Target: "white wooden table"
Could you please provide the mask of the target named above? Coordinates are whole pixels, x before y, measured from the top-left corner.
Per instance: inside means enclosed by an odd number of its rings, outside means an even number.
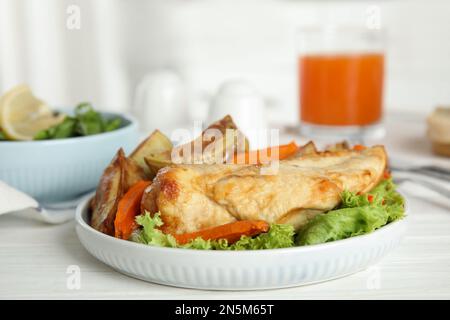
[[[278,290],[239,292],[202,291],[170,287],[148,283],[124,276],[98,261],[87,253],[77,239],[73,222],[55,226],[46,224],[9,215],[0,216],[0,298],[29,298],[72,299],[87,298],[183,299],[345,299],[442,298],[450,299],[450,199],[446,199],[423,188],[412,184],[401,185],[401,189],[408,197],[410,210],[408,218],[408,231],[401,246],[376,265],[362,272],[340,279],[314,285]],[[446,159],[439,159],[428,154],[428,147],[423,135],[424,129],[422,122],[408,121],[394,124],[389,120],[387,145],[391,153],[428,161],[435,161],[448,166],[450,161]],[[79,266],[81,274],[80,289],[68,289],[67,284],[67,269],[73,265]]]

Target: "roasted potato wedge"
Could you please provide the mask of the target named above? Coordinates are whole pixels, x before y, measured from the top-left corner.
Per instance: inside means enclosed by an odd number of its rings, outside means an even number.
[[[114,235],[114,221],[118,203],[123,194],[122,167],[123,159],[126,156],[121,148],[112,161],[106,169],[100,179],[92,205],[91,222],[91,226],[95,229],[103,233]]]
[[[130,155],[129,158],[133,160],[143,169],[146,174],[153,176],[157,172],[153,172],[152,168],[149,168],[145,160],[146,157],[152,157],[155,155],[167,152],[171,153],[170,152],[173,146],[172,143],[168,137],[158,130],[155,130],[150,136],[141,143],[138,146]]]
[[[299,153],[300,151],[301,155],[312,154],[317,154],[318,152],[316,147],[314,143],[315,142],[310,141],[309,142],[299,148]]]
[[[152,177],[156,175],[156,174],[161,168],[169,166],[172,164],[171,159],[171,153],[169,152],[164,152],[159,154],[155,154],[145,157],[144,159]]]
[[[249,146],[248,140],[243,133],[239,131],[231,116],[227,115],[222,119],[215,122],[205,129],[199,137],[188,143],[176,147],[175,146],[171,153],[177,157],[177,162],[188,163],[216,163],[225,162],[227,155],[248,150]]]
[[[182,145],[157,153],[153,153],[145,156],[144,159],[152,174],[156,174],[159,169],[172,165],[172,155],[176,155],[175,163],[200,163],[225,162],[226,157],[230,154],[249,150],[249,144],[247,139],[243,133],[238,130],[236,125],[229,115],[212,124],[203,131],[201,135],[192,141]],[[217,141],[213,132],[220,133],[220,137]]]
[[[101,178],[97,188],[95,197],[92,203],[91,222],[91,226],[97,230],[110,235],[114,235],[114,221],[116,214],[118,203],[122,197],[130,187],[140,180],[147,179],[147,176],[142,168],[132,159],[126,157],[122,148],[120,149],[110,164],[105,170]]]
[[[136,183],[141,180],[149,180],[149,176],[145,173],[143,168],[137,164],[137,162],[130,158],[125,157],[122,164],[122,172],[123,186],[125,193],[132,186]]]
[[[292,159],[303,156],[303,155],[312,154],[316,154],[318,153],[317,149],[315,145],[312,141],[309,141],[309,142],[302,146],[300,146],[298,150],[295,154],[288,158],[286,159]]]
[[[326,151],[334,152],[339,151],[349,150],[350,148],[350,146],[348,142],[347,141],[343,141],[329,146],[327,146]]]
[[[236,134],[233,148],[232,152],[229,153],[228,156],[234,155],[239,153],[248,152],[250,149],[250,144],[248,139],[244,134],[243,132],[238,129],[237,131],[236,129]]]

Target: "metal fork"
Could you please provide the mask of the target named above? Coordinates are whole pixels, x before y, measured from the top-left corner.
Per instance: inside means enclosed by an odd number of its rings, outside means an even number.
[[[427,166],[421,166],[407,167],[399,166],[395,164],[390,164],[390,169],[394,171],[402,172],[406,172],[413,173],[417,175],[422,175],[428,177],[432,177],[440,180],[445,181],[450,183],[450,170],[441,167],[429,165]]]
[[[411,178],[413,177],[404,177],[394,176],[393,181],[394,179],[394,183],[399,184],[403,182],[410,182],[418,184],[423,186],[447,198],[450,198],[450,190],[447,189],[437,184],[422,178],[417,177]]]

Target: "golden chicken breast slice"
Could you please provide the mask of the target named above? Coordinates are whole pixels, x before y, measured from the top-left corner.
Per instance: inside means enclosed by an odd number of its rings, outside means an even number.
[[[276,174],[268,175],[261,174],[261,166],[253,165],[229,165],[225,164],[205,165],[183,165],[167,167],[159,171],[153,183],[146,191],[142,203],[142,208],[151,212],[159,211],[164,224],[162,228],[164,232],[176,234],[190,232],[239,220],[252,219],[264,220],[270,223],[290,223],[297,228],[317,213],[330,210],[337,206],[341,200],[340,196],[343,190],[355,192],[366,192],[373,188],[381,179],[386,167],[387,157],[383,146],[376,146],[362,151],[346,150],[331,152],[305,154],[293,159],[281,161]]]

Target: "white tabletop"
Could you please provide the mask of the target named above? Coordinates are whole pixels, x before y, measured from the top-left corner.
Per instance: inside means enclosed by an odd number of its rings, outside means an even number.
[[[76,235],[73,222],[55,226],[10,215],[0,216],[0,298],[57,298],[72,299],[87,298],[180,299],[341,299],[345,298],[364,299],[425,298],[450,298],[450,199],[446,199],[417,185],[405,183],[400,189],[408,196],[409,213],[407,233],[401,245],[376,265],[366,270],[344,278],[323,283],[289,289],[243,292],[203,291],[177,288],[153,284],[127,277],[96,260],[81,245]],[[421,122],[407,120],[399,125],[388,121],[388,136],[387,143],[389,151],[394,154],[449,165],[448,159],[434,157],[429,154],[426,141],[423,137],[424,128]],[[66,272],[73,264],[80,268],[81,280],[79,289],[68,289],[67,282],[70,275]]]

